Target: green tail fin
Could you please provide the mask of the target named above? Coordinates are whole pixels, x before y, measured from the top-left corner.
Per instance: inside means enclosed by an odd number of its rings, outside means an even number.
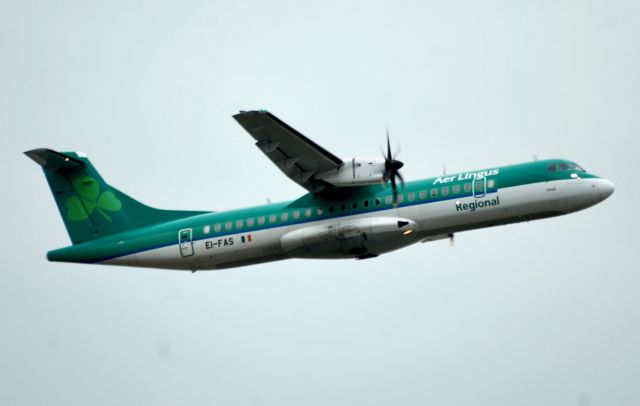
[[[205,213],[201,211],[180,211],[160,210],[146,206],[107,184],[96,170],[87,157],[82,154],[71,152],[60,153],[49,149],[35,149],[24,153],[42,167],[67,230],[73,244],[79,243],[138,228]]]

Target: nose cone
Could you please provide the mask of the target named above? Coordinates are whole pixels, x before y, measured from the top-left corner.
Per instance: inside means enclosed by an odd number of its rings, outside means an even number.
[[[613,183],[606,179],[594,177],[585,179],[578,177],[568,181],[564,190],[564,197],[560,198],[566,212],[571,212],[585,209],[601,202],[608,198],[614,191],[615,187]]]
[[[598,190],[600,195],[602,199],[603,200],[609,197],[613,193],[615,189],[615,185],[610,181],[605,179],[601,179],[598,183]]]

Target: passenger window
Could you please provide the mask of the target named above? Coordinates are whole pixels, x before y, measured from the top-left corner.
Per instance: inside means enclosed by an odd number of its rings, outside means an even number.
[[[408,201],[414,201],[415,199],[415,192],[410,192],[408,195]]]
[[[247,226],[249,227],[253,227],[254,225],[254,218],[250,218],[248,219],[247,220]]]
[[[381,202],[381,199],[379,198],[375,198],[374,202],[376,206],[380,206]]]
[[[334,212],[334,206],[329,206],[329,212],[332,213]]]
[[[449,188],[448,186],[444,186],[443,188],[442,186],[442,194],[443,196],[447,196],[449,193]]]
[[[300,215],[300,212],[297,210],[296,210],[292,213],[293,215],[293,219],[299,219]]]
[[[466,183],[465,185],[464,183],[464,190],[467,194],[468,193],[471,191],[471,185],[470,183]]]
[[[345,211],[346,207],[346,206],[343,202],[340,206],[340,210],[343,211]]]
[[[263,225],[265,222],[265,217],[263,216],[259,216],[258,219],[258,225]]]
[[[438,196],[438,190],[436,189],[431,189],[431,198],[432,196],[434,198]]]
[[[489,188],[494,188],[495,186],[495,181],[494,179],[490,179],[489,181],[488,179],[487,186]]]
[[[204,234],[209,234],[210,232],[210,227],[211,226],[208,225],[204,226],[203,230]]]
[[[269,216],[269,223],[273,224],[274,223],[276,222],[277,218],[275,214],[273,214]]]
[[[404,200],[404,194],[398,194],[397,197],[397,203],[402,203]]]
[[[460,193],[460,185],[454,185],[453,188],[453,193],[456,194]]]
[[[357,209],[358,205],[357,202],[354,201],[352,204],[352,209]]]
[[[369,206],[369,202],[368,200],[364,200],[363,203],[363,205],[365,208]]]
[[[232,222],[230,221],[225,223],[225,230],[228,231],[232,229]]]
[[[305,209],[305,217],[310,217],[312,214],[312,210],[310,208],[306,208],[308,209]]]
[[[426,190],[423,190],[419,192],[419,198],[422,199],[426,199],[427,194]]]
[[[241,219],[242,220],[237,220],[236,223],[236,227],[237,229],[241,229],[243,226],[243,220]]]
[[[219,224],[215,224],[214,227],[214,231],[216,232],[220,232],[221,230],[221,224],[217,223]]]
[[[281,219],[283,222],[288,220],[288,214],[287,212],[283,212],[281,215]]]
[[[323,209],[321,208],[317,208],[317,215],[319,216],[323,215]]]
[[[482,191],[484,187],[484,182],[482,181],[476,181],[475,184],[475,190],[478,191]]]
[[[389,195],[385,197],[385,203],[388,204],[392,204],[393,199],[391,195]]]

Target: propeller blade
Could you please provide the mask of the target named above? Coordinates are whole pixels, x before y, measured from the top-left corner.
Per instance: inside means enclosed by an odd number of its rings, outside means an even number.
[[[390,140],[389,131],[387,127],[387,133],[386,131],[387,139],[387,154],[386,158],[388,161],[392,161],[393,159],[390,144]]]
[[[403,177],[399,171],[397,172],[396,173],[396,174],[399,179],[403,190],[404,190],[405,184]]]
[[[393,204],[396,205],[397,203],[397,194],[398,196],[396,181],[395,176],[392,175],[391,178],[391,183],[393,195]]]
[[[395,151],[393,155],[393,159],[396,160],[396,158],[401,152],[401,145],[402,144],[398,143]]]

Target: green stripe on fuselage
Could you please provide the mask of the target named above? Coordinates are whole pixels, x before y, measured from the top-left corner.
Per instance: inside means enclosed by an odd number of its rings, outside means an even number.
[[[321,195],[306,194],[296,200],[229,211],[204,214],[129,231],[119,234],[48,252],[48,259],[52,261],[95,263],[126,255],[177,244],[177,234],[180,229],[193,228],[193,241],[232,234],[249,233],[261,230],[374,212],[394,208],[385,201],[391,194],[391,188],[380,185],[334,190],[334,193]],[[488,180],[495,179],[494,190],[542,182],[569,179],[574,171],[551,171],[547,168],[552,164],[572,162],[564,160],[543,160],[534,162],[459,173],[446,176],[447,181],[442,177],[435,177],[406,183],[404,190],[400,191],[404,198],[399,207],[430,203],[469,196],[464,190],[464,184],[473,182],[473,173],[486,173]],[[449,195],[443,197],[440,193],[442,186],[449,186]],[[597,176],[580,171],[581,178],[593,178]],[[439,190],[437,198],[432,197],[430,191],[435,188]],[[460,193],[452,194],[454,185],[460,185]],[[409,193],[415,193],[415,200],[409,202],[407,198]],[[305,209],[312,209],[312,217],[305,217]],[[270,223],[268,218],[272,215],[276,215],[276,223]],[[425,200],[419,197],[420,191],[427,191]],[[246,220],[250,218],[254,219],[254,225],[249,227]],[[233,223],[231,230],[224,230],[227,222]],[[241,228],[236,227],[236,220],[244,220]],[[265,223],[259,225],[257,219],[263,215]],[[281,220],[282,213],[287,213],[288,218],[285,222]],[[214,224],[221,224],[221,231],[215,231]],[[380,199],[381,205],[375,206],[375,198]],[[300,218],[294,219],[293,214],[297,210]],[[364,199],[369,201],[368,207],[363,206]],[[209,233],[204,232],[205,225],[210,227]],[[356,209],[351,208],[354,201],[358,203]],[[318,208],[323,209],[323,215],[318,215]],[[328,210],[331,206],[335,207],[332,213]],[[497,174],[491,175],[493,170],[497,170]],[[345,204],[345,209],[341,210],[341,204]]]

